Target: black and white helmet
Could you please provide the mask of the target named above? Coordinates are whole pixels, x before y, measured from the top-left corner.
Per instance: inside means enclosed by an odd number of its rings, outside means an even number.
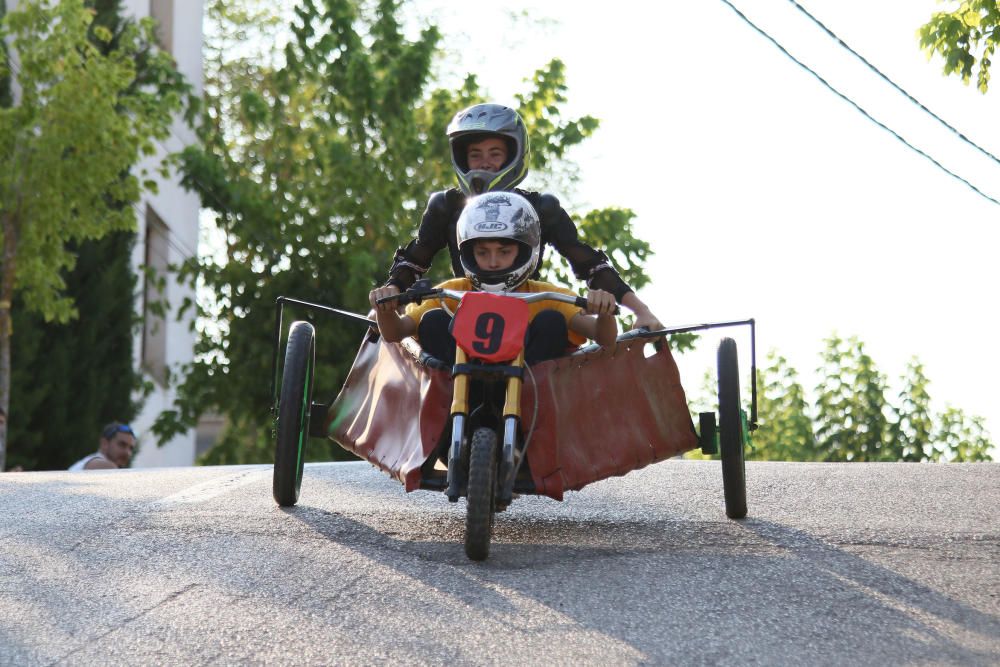
[[[539,219],[535,210],[525,197],[512,192],[494,192],[469,199],[457,222],[456,234],[460,252],[461,263],[466,275],[477,289],[494,292],[511,290],[519,285],[534,272],[539,262],[541,237]],[[499,271],[484,271],[479,268],[474,253],[475,240],[513,240],[519,245],[517,258],[509,268]]]
[[[524,122],[515,110],[499,104],[485,103],[472,106],[457,113],[447,127],[453,165],[456,172],[461,190],[467,195],[472,196],[492,191],[511,190],[525,178],[528,168],[528,137]],[[507,161],[498,172],[469,169],[467,155],[468,145],[492,136],[501,138],[507,143],[508,153]]]

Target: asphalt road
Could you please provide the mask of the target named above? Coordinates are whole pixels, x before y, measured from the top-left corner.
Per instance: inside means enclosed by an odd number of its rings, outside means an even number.
[[[290,510],[279,509],[270,498],[270,466],[257,466],[70,473],[0,474],[0,665],[97,664],[533,664],[1000,665],[1000,464],[747,464],[749,517],[737,523],[724,518],[719,463],[672,460],[568,495],[565,502],[523,497],[498,519],[490,560],[470,563],[462,551],[464,504],[451,505],[437,492],[404,493],[401,486],[364,463],[307,465],[300,505]]]

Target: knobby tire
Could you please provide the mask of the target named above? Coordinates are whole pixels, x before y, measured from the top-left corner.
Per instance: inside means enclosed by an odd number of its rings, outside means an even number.
[[[479,428],[474,433],[470,443],[465,548],[466,554],[472,560],[484,560],[488,557],[495,511],[497,464],[497,437],[494,430],[487,428]]]
[[[719,415],[720,448],[726,513],[730,519],[743,519],[747,515],[745,473],[745,456],[740,399],[738,360],[736,342],[730,338],[724,338],[721,342],[718,351]]]
[[[279,506],[288,507],[295,505],[299,497],[305,456],[305,446],[308,435],[315,356],[315,330],[309,322],[297,321],[291,325],[287,344],[280,392],[273,478],[273,497]]]

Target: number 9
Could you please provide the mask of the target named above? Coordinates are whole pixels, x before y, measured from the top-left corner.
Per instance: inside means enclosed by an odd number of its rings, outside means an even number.
[[[472,346],[475,351],[481,354],[487,355],[495,353],[501,347],[505,325],[505,321],[501,315],[491,312],[483,312],[477,319],[475,325],[475,335],[479,340],[473,341]]]

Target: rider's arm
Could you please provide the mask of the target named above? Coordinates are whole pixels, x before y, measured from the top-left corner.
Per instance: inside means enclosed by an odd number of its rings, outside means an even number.
[[[589,288],[607,291],[614,295],[616,300],[635,314],[634,327],[663,328],[658,319],[622,279],[605,253],[595,249],[579,240],[576,226],[566,211],[561,207],[557,198],[549,193],[535,196],[533,203],[538,211],[542,230],[542,240],[552,245],[569,263],[577,278],[586,282]]]
[[[413,335],[416,331],[416,325],[413,319],[406,315],[401,316],[393,310],[387,311],[377,310],[376,315],[379,331],[384,341],[389,342],[398,342],[409,336]]]
[[[636,328],[645,327],[655,331],[664,327],[645,303],[641,301],[634,291],[630,291],[621,299],[621,304],[626,307],[634,313],[636,317],[632,327]]]
[[[613,316],[602,316],[586,315],[580,312],[569,321],[568,325],[571,330],[606,347],[615,346],[617,335],[617,326]]]
[[[532,198],[539,215],[543,242],[552,245],[569,263],[576,277],[586,282],[591,289],[600,289],[612,293],[619,303],[631,289],[621,278],[606,254],[579,240],[576,226],[568,214],[561,206],[558,199],[550,194],[540,194]]]
[[[614,297],[608,292],[601,290],[592,290],[587,295],[588,306],[587,310],[588,314],[581,312],[572,317],[568,324],[570,329],[606,347],[614,347],[617,336],[617,325],[614,317],[615,303]]]
[[[407,315],[401,315],[396,311],[397,302],[392,300],[377,304],[378,299],[387,296],[396,290],[390,287],[375,288],[370,293],[370,303],[375,313],[375,317],[380,334],[385,342],[398,342],[416,332],[416,325],[413,319]]]
[[[422,218],[417,237],[404,247],[397,249],[386,285],[394,285],[401,291],[407,289],[427,271],[435,254],[448,244],[450,208],[446,192],[435,192],[430,198]]]

